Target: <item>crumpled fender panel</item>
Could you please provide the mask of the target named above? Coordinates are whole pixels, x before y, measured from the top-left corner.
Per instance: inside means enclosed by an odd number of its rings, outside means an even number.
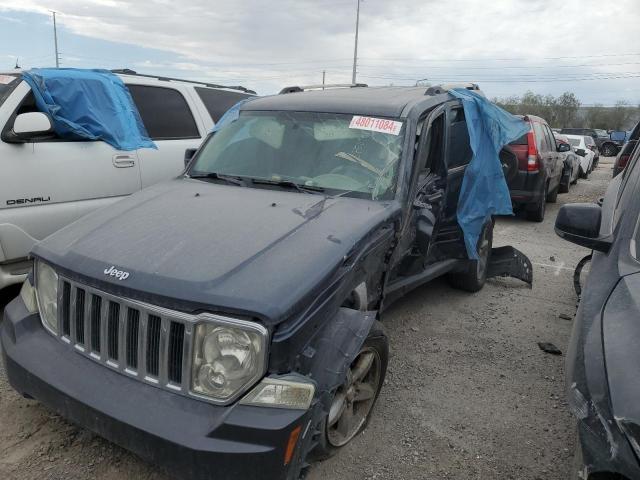
[[[532,288],[533,274],[532,264],[528,257],[512,246],[492,248],[487,274],[487,278],[498,277],[511,277],[519,279],[526,283]]]
[[[311,419],[308,425],[304,428],[303,440],[299,446],[295,460],[296,464],[290,470],[290,480],[298,480],[297,472],[308,466],[306,462],[307,456],[317,444],[318,435],[322,434],[322,423],[330,408],[331,404],[333,391],[343,382],[348,368],[364,343],[377,317],[377,311],[362,311],[345,308],[340,308],[316,341],[305,349],[302,355],[302,371],[308,371],[307,376],[316,383],[316,399],[311,407],[312,411]]]

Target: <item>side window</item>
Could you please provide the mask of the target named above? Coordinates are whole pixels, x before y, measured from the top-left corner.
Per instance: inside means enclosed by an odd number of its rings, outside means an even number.
[[[549,125],[544,125],[544,128],[546,132],[547,140],[547,141],[549,145],[549,150],[554,152],[558,150],[557,149],[555,138],[552,131],[551,130],[548,126]]]
[[[240,101],[250,96],[243,93],[200,87],[195,87],[196,92],[204,104],[213,121],[217,122],[227,110]]]
[[[536,139],[536,144],[538,151],[545,152],[549,150],[547,147],[547,143],[545,131],[544,131],[542,126],[538,121],[532,122]]]
[[[439,170],[444,163],[444,138],[445,116],[444,112],[435,118],[432,122],[428,132],[424,150],[422,150],[428,153],[420,159],[419,172],[429,171],[434,171]]]
[[[154,140],[200,138],[196,123],[185,99],[179,91],[170,88],[135,85],[127,85],[149,135]]]
[[[461,107],[450,109],[449,124],[449,132],[447,154],[447,168],[450,169],[466,165],[471,161],[472,155],[472,151],[470,144],[469,134],[464,114],[464,109]]]

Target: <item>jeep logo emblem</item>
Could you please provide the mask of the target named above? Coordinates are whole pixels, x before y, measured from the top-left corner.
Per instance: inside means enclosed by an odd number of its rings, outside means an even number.
[[[116,277],[117,279],[121,281],[126,279],[130,276],[129,272],[124,271],[115,269],[115,266],[112,266],[107,269],[104,270],[104,274],[110,276]]]

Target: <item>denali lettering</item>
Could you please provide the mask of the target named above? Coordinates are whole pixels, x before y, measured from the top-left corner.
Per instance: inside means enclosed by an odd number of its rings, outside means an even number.
[[[115,266],[112,266],[107,269],[103,270],[105,275],[113,276],[117,278],[121,281],[126,279],[131,275],[127,272],[119,270],[116,269]]]
[[[16,199],[6,200],[6,204],[11,206],[12,205],[20,205],[25,204],[38,203],[47,202],[51,200],[50,196],[45,197],[41,196],[42,197],[22,198]]]

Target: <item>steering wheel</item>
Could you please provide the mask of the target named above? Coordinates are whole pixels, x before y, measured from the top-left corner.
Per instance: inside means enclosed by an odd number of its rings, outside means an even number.
[[[332,172],[316,176],[312,180],[314,184],[322,187],[333,188],[343,190],[350,190],[363,191],[368,190],[366,183],[362,183],[350,176],[337,173]]]
[[[373,180],[377,180],[378,176],[373,172],[367,169],[363,168],[356,164],[350,163],[340,165],[331,170],[328,174],[335,174],[349,177],[350,178],[359,181],[364,184],[366,184]]]

